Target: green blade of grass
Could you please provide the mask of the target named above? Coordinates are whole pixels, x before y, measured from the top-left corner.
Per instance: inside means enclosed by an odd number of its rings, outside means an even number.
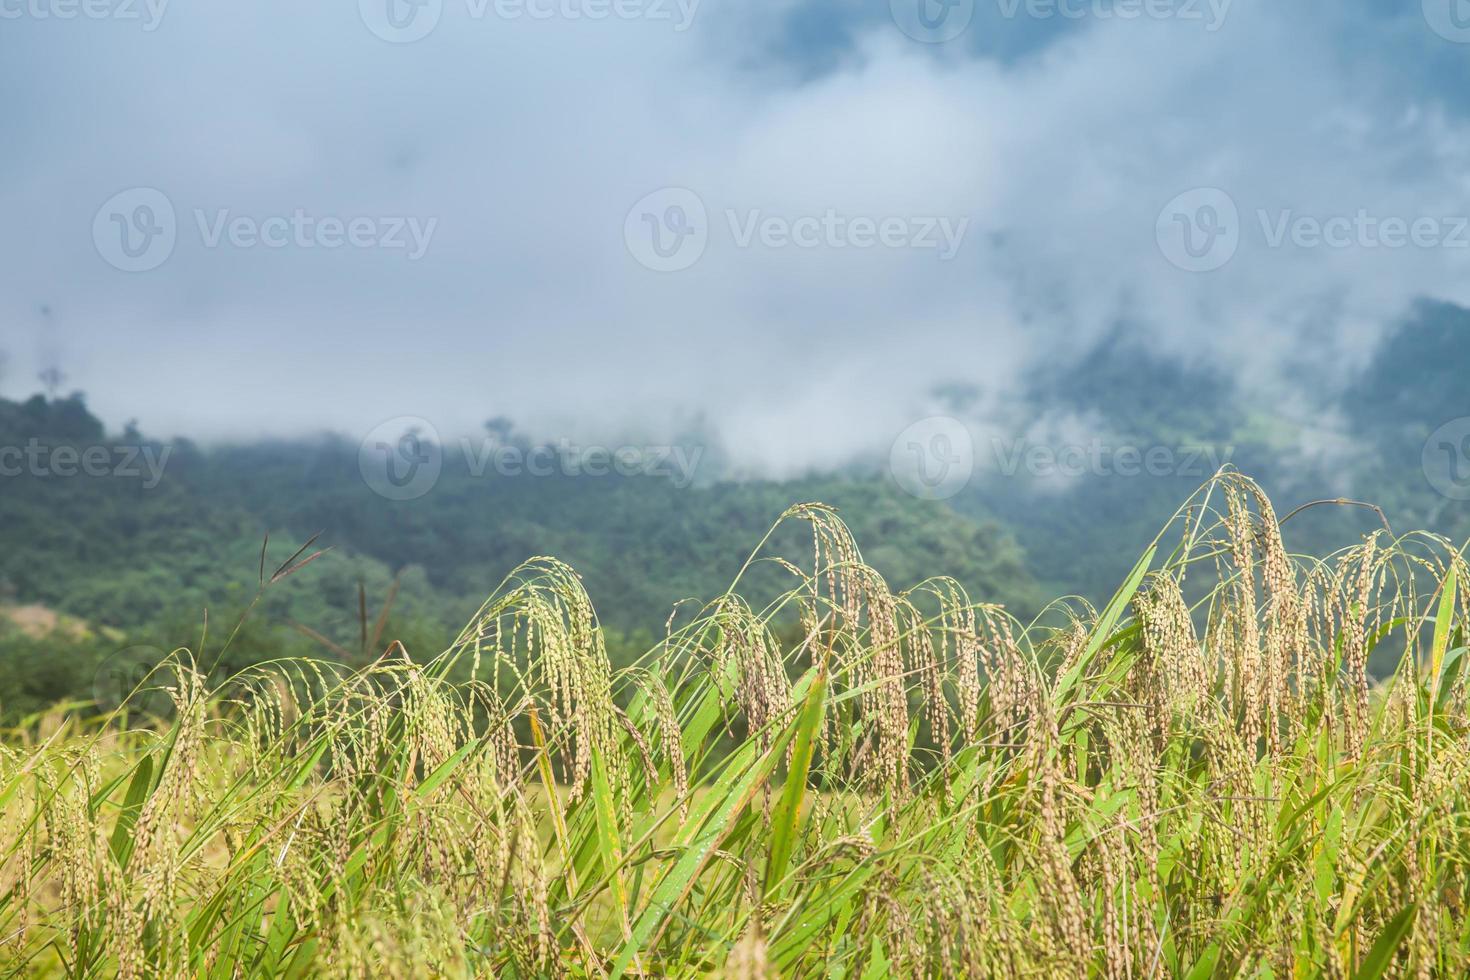
[[[1150,547],[1136,564],[1123,585],[1105,608],[1091,634],[1083,653],[1075,664],[1057,683],[1052,697],[1060,704],[1085,672],[1090,663],[1110,637],[1114,627],[1139,587],[1152,563],[1157,550],[1157,545]]]
[[[792,755],[785,786],[772,818],[770,851],[765,872],[764,892],[769,901],[786,874],[800,826],[808,776],[816,742],[825,717],[827,675],[825,664],[820,667],[803,704],[797,726]]]
[[[1386,924],[1383,931],[1368,952],[1357,972],[1353,975],[1355,980],[1375,980],[1384,975],[1399,947],[1408,934],[1413,923],[1417,909],[1415,904],[1411,903],[1405,907]]]

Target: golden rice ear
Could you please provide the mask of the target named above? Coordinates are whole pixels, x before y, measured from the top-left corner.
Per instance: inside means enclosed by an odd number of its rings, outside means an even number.
[[[135,726],[56,715],[0,735],[0,962],[13,966],[60,954],[81,973],[144,977],[227,972],[226,963],[260,962],[259,975],[713,975],[1064,975],[1133,976],[1321,971],[1464,975],[1470,959],[1457,943],[1470,893],[1463,801],[1470,793],[1461,645],[1470,573],[1456,550],[1435,537],[1371,534],[1359,546],[1311,563],[1286,555],[1273,511],[1246,479],[1229,473],[1184,511],[1182,548],[1152,547],[1102,616],[1081,604],[1057,604],[1026,625],[941,578],[897,595],[861,558],[835,513],[814,504],[790,512],[813,526],[812,567],[787,562],[791,591],[756,608],[733,591],[673,623],[648,657],[615,671],[588,598],[570,568],[544,558],[526,564],[486,603],[448,654],[423,664],[398,651],[352,674],[305,661],[262,666],[247,684],[209,690],[184,653],[164,665],[172,716]],[[1398,673],[1377,680],[1368,670],[1374,655],[1401,654]]]
[[[1139,699],[1150,705],[1154,729],[1157,735],[1166,735],[1175,710],[1190,714],[1198,703],[1211,695],[1213,677],[1195,634],[1192,618],[1177,580],[1169,573],[1153,575],[1150,587],[1134,596],[1134,607],[1142,632],[1142,655],[1135,669]]]

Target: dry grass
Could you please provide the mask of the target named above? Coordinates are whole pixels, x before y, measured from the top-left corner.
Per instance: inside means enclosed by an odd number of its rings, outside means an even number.
[[[308,661],[261,666],[211,692],[181,652],[158,671],[175,709],[159,724],[71,714],[36,720],[0,742],[0,966],[17,973],[142,976],[840,975],[847,976],[1465,975],[1470,969],[1470,813],[1461,803],[1470,787],[1464,644],[1470,571],[1448,541],[1380,534],[1320,562],[1287,555],[1270,503],[1250,481],[1227,473],[1202,490],[1152,546],[1105,610],[1065,601],[1021,624],[941,578],[897,595],[867,566],[835,513],[812,504],[788,512],[813,528],[813,559],[778,602],[756,610],[732,592],[671,622],[667,639],[630,670],[610,670],[593,609],[571,569],[546,558],[527,563],[489,600],[447,653],[423,666],[395,652],[354,675]],[[1402,654],[1399,671],[1379,685],[1366,674],[1369,654],[1386,643]]]

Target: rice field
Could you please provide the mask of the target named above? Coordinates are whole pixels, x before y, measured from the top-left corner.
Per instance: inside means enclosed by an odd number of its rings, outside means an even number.
[[[1227,471],[1182,506],[1104,608],[1062,599],[1026,623],[941,577],[896,593],[868,566],[837,513],[816,503],[794,507],[781,520],[809,526],[812,548],[799,563],[757,548],[747,565],[780,564],[790,589],[759,605],[740,597],[744,571],[724,596],[674,609],[665,639],[629,668],[609,665],[593,605],[573,570],[549,557],[529,561],[498,588],[449,649],[436,657],[394,646],[360,671],[325,662],[283,661],[213,680],[180,650],[148,677],[133,704],[164,702],[166,711],[63,706],[0,737],[0,973],[83,977],[998,976],[1465,976],[1470,970],[1470,718],[1464,662],[1470,568],[1451,541],[1379,529],[1350,550],[1317,559],[1287,554],[1274,508],[1253,482]],[[1398,659],[1393,675],[1375,680],[1366,668],[1374,651]]]

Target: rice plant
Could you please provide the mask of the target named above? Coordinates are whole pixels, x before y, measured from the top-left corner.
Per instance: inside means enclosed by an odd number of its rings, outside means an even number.
[[[361,671],[309,660],[265,664],[211,686],[185,650],[166,660],[142,687],[166,691],[172,709],[150,716],[69,706],[30,720],[0,741],[0,964],[8,973],[135,977],[356,976],[1462,976],[1470,971],[1470,730],[1464,662],[1470,568],[1447,540],[1380,529],[1354,548],[1318,560],[1287,554],[1272,504],[1253,482],[1227,471],[1185,504],[1103,609],[1064,599],[1026,623],[941,577],[896,593],[869,567],[836,512],[815,503],[792,508],[781,520],[810,526],[811,555],[798,564],[758,548],[747,565],[780,564],[791,588],[767,603],[741,597],[741,580],[702,608],[678,607],[661,642],[629,669],[610,668],[593,606],[572,569],[550,558],[531,559],[498,588],[446,652],[417,662],[396,646]],[[1367,671],[1374,650],[1394,652],[1399,668],[1380,680]]]

